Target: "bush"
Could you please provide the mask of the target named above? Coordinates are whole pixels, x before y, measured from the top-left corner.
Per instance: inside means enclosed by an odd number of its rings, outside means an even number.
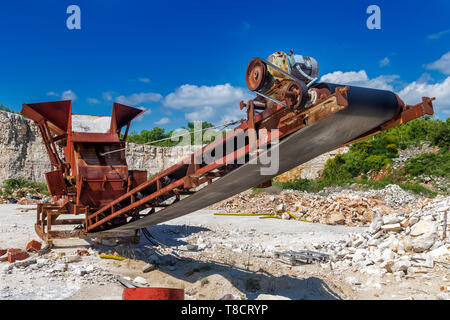
[[[5,193],[8,197],[12,195],[14,191],[23,188],[31,188],[35,190],[30,190],[30,194],[37,193],[35,192],[44,194],[48,196],[49,195],[47,187],[48,186],[44,183],[35,182],[26,180],[27,179],[19,178],[12,178],[4,181],[2,187],[5,189]]]
[[[343,155],[339,155],[334,158],[327,161],[323,174],[323,178],[327,180],[338,181],[343,181],[357,177],[370,171],[378,171],[388,164],[392,163],[392,159],[397,157],[399,148],[404,149],[411,145],[419,145],[423,140],[446,150],[448,150],[450,143],[450,118],[445,121],[437,120],[433,120],[429,117],[423,117],[398,126],[372,137],[367,138],[352,145],[347,153]],[[422,171],[441,176],[448,172],[448,156],[441,155],[439,159],[430,155],[423,157],[411,162],[408,170],[411,175],[417,175]],[[431,161],[434,164],[427,169],[426,163]]]
[[[440,153],[426,153],[413,158],[408,159],[405,164],[404,169],[405,173],[415,177],[423,175],[450,177],[450,153],[448,149],[441,149]]]

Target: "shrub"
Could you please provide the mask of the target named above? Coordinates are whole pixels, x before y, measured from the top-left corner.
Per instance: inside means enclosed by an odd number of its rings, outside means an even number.
[[[19,178],[12,178],[4,181],[2,186],[5,190],[6,195],[12,195],[12,193],[16,190],[23,188],[32,188],[36,191],[31,190],[30,193],[32,194],[36,192],[41,193],[46,195],[50,194],[48,192],[47,185],[44,183],[35,182],[26,180],[27,179]]]

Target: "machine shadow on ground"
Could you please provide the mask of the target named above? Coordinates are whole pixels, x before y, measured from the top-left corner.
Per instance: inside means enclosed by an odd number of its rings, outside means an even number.
[[[299,300],[307,299],[322,300],[342,300],[342,297],[323,280],[316,277],[309,277],[301,279],[291,275],[275,275],[260,268],[258,271],[253,271],[246,267],[240,267],[232,263],[223,263],[210,258],[206,261],[198,260],[194,258],[180,258],[173,252],[170,254],[159,254],[155,252],[159,259],[158,270],[178,280],[185,281],[192,284],[203,279],[216,275],[220,275],[229,281],[231,285],[244,294],[246,299],[254,299],[262,294],[278,295],[292,299]],[[157,244],[167,247],[182,246],[188,244],[182,239],[188,236],[203,231],[210,231],[209,228],[185,225],[156,225],[148,228],[149,232],[152,236],[150,241],[145,237],[141,235],[141,242],[136,248],[148,247]],[[147,257],[143,256],[134,258],[149,263]],[[247,262],[247,252],[242,252],[242,260]]]

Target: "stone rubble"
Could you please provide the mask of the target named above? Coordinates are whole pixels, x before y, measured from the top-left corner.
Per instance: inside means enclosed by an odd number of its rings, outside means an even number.
[[[88,285],[90,284],[105,285],[116,282],[114,275],[102,268],[97,266],[97,262],[100,258],[96,250],[88,249],[90,256],[68,255],[60,255],[53,251],[42,256],[34,252],[30,258],[12,263],[0,263],[0,282],[4,279],[15,276],[26,275],[29,280],[41,280],[45,279],[49,284],[54,283],[56,287],[60,282],[76,285]],[[0,286],[0,299],[11,298],[30,295],[37,293],[33,290],[25,290],[21,285],[14,287],[4,287]]]
[[[361,226],[370,224],[377,212],[383,215],[399,215],[406,214],[430,200],[418,198],[395,185],[388,185],[384,189],[367,191],[339,190],[331,188],[323,190],[322,194],[285,190],[276,195],[263,193],[254,194],[246,192],[240,194],[209,207],[211,209],[220,210],[225,213],[254,214],[265,214],[278,216],[284,219],[297,219],[334,225],[341,224],[352,226]],[[392,228],[399,229],[398,222],[392,222],[393,226],[385,226]]]
[[[404,212],[400,214],[383,216],[377,212],[367,231],[362,233],[353,233],[343,240],[321,244],[321,249],[331,256],[333,268],[342,269],[352,268],[364,273],[381,277],[387,274],[394,274],[397,280],[401,280],[403,277],[429,273],[438,265],[446,268],[450,267],[450,216],[448,212],[450,208],[450,197],[439,196],[409,213]]]

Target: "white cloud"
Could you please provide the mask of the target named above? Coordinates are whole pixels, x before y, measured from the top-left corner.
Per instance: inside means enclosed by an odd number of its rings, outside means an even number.
[[[88,98],[87,101],[89,104],[99,104],[100,102],[98,99],[94,98]]]
[[[155,125],[164,125],[170,123],[170,119],[166,117],[161,118],[159,121],[154,122]]]
[[[416,104],[422,101],[421,98],[425,96],[428,97],[435,97],[436,99],[433,103],[435,113],[440,113],[450,115],[450,76],[441,82],[435,83],[429,83],[434,79],[428,74],[424,72],[418,80],[403,86],[403,89],[398,92],[399,96],[408,104]],[[320,81],[358,86],[394,91],[392,84],[399,77],[396,75],[382,75],[372,79],[369,78],[364,70],[356,72],[354,71],[346,72],[338,71],[323,75]]]
[[[138,81],[145,83],[149,83],[150,81],[150,79],[145,77],[140,77],[142,78],[138,78]]]
[[[429,35],[427,39],[436,40],[440,38],[445,35],[450,33],[450,29],[447,30],[446,30],[433,34]]]
[[[447,52],[438,60],[425,66],[427,70],[437,70],[441,72],[446,75],[450,75],[450,52]]]
[[[65,90],[61,95],[53,91],[51,91],[46,93],[47,96],[54,96],[59,98],[63,100],[71,100],[73,101],[77,99],[77,97],[75,93],[71,90]]]
[[[366,87],[385,90],[393,91],[392,82],[400,76],[396,75],[382,75],[372,79],[369,78],[365,70],[361,70],[357,72],[353,71],[345,72],[337,71],[323,75],[319,81],[325,82],[329,82],[339,84],[346,84],[356,86]]]
[[[63,100],[73,100],[73,101],[77,99],[77,97],[75,93],[71,90],[67,90],[63,92],[61,97],[62,97]]]
[[[165,97],[163,104],[168,107],[179,110],[184,110],[186,119],[192,121],[196,120],[213,121],[217,121],[227,119],[231,116],[234,119],[242,118],[244,114],[239,108],[239,102],[242,100],[246,101],[255,97],[245,89],[240,87],[234,87],[227,83],[223,85],[209,86],[199,86],[187,84],[183,85]]]
[[[404,89],[399,92],[399,96],[408,104],[415,104],[421,102],[421,98],[424,96],[431,97],[435,97],[436,99],[433,103],[434,109],[436,113],[442,113],[450,116],[450,76],[446,78],[446,79],[439,83],[432,84],[424,82],[415,81],[407,85]]]
[[[156,93],[148,92],[150,93],[135,93],[128,96],[119,96],[115,98],[116,101],[122,104],[133,106],[139,105],[145,103],[156,102],[161,101],[163,97],[160,94]]]
[[[379,62],[380,67],[388,66],[390,63],[390,59],[387,57],[386,57],[381,60]]]
[[[113,99],[113,93],[115,92],[104,92],[103,91],[102,96],[105,101],[112,101]]]
[[[134,120],[138,121],[142,121],[144,117],[144,116],[152,114],[152,110],[147,108],[140,107],[140,109],[144,110],[145,111]]]

